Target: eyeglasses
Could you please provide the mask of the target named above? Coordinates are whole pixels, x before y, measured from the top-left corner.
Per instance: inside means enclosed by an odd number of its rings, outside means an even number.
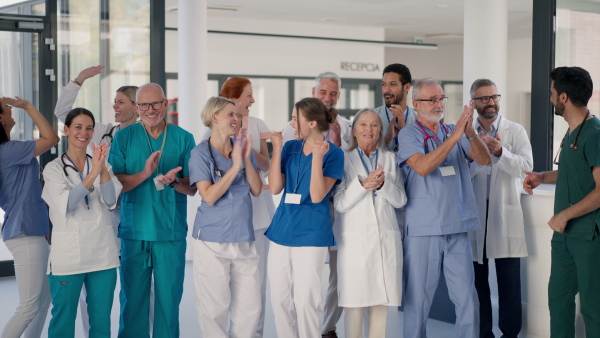
[[[151,105],[154,110],[157,110],[161,108],[162,108],[162,104],[164,103],[164,98],[163,100],[155,102],[149,103],[137,103],[138,107],[141,111],[147,111]]]
[[[435,105],[441,102],[443,104],[444,104],[448,101],[448,97],[444,96],[440,98],[428,99],[416,99],[413,101],[427,102],[432,103],[430,104]]]
[[[494,102],[499,102],[501,97],[500,93],[495,95],[489,96],[483,96],[475,98],[472,98],[472,100],[478,100],[483,104],[487,104],[490,100],[490,99]]]

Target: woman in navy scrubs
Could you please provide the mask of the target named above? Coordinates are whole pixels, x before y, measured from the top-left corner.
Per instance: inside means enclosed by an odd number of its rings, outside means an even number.
[[[328,247],[335,245],[332,229],[329,199],[334,187],[342,179],[344,166],[343,150],[323,138],[334,118],[321,101],[315,98],[305,98],[295,104],[291,125],[295,130],[296,140],[287,141],[283,146],[281,133],[273,133],[271,140],[273,147],[273,152],[269,178],[270,191],[275,195],[283,191],[282,199],[266,235],[271,242],[268,260],[268,266],[272,305],[275,317],[277,334],[280,337],[319,337],[322,311],[321,278]]]
[[[49,284],[46,275],[49,247],[45,237],[49,235],[48,211],[41,197],[40,168],[36,158],[60,142],[58,136],[49,123],[29,101],[16,98],[0,98],[0,206],[5,212],[2,230],[3,240],[13,256],[19,297],[19,305],[2,332],[2,338],[17,338],[22,336],[28,338],[40,338],[50,302]],[[38,128],[41,137],[34,141],[22,141],[10,140],[10,133],[15,124],[12,114],[12,107],[23,108]]]

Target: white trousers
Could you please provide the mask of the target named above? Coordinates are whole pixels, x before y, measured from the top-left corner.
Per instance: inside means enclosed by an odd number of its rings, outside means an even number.
[[[363,323],[367,322],[368,330],[367,338],[380,338],[386,336],[386,326],[388,310],[388,307],[383,305],[375,305],[377,306],[350,308],[344,308],[345,314],[344,318],[345,336],[347,338],[363,338]],[[367,318],[364,318],[364,312],[368,313]]]
[[[337,255],[338,251],[329,249],[329,270],[328,287],[324,307],[322,328],[321,330],[323,334],[327,334],[328,332],[336,330],[336,325],[342,315],[344,308],[338,306],[338,293],[337,286],[338,282],[337,265]]]
[[[49,246],[44,236],[20,236],[4,242],[13,256],[15,272],[19,297],[19,304],[13,315],[9,320],[2,333],[2,338],[40,338],[43,329],[51,300],[49,285],[49,280],[46,274],[49,252]]]
[[[258,267],[259,258],[254,247],[254,242],[238,243],[216,243],[197,240],[193,240],[193,261],[196,302],[200,327],[200,336],[204,338],[244,338],[253,337],[256,332],[259,317],[261,312]],[[228,317],[230,322],[229,335],[227,331]]]
[[[320,337],[320,320],[322,313],[321,279],[328,248],[324,247],[287,247],[271,242],[269,250],[268,263],[268,273],[271,291],[271,299],[277,333],[277,337],[296,338],[311,338]]]
[[[260,288],[261,304],[261,310],[257,328],[255,338],[263,338],[265,311],[266,294],[267,278],[267,260],[269,248],[269,240],[264,234],[267,228],[254,230],[255,240],[254,244],[259,257],[258,270],[258,279]]]

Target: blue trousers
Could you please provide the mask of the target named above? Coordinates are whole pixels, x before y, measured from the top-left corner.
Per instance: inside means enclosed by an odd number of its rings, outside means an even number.
[[[186,240],[170,241],[146,241],[121,239],[121,268],[120,272],[121,284],[120,300],[121,310],[118,338],[149,338],[149,303],[151,278],[154,279],[155,302],[154,307],[153,337],[168,338],[179,337],[179,307],[183,292]]]
[[[50,285],[50,290],[52,297],[52,317],[49,324],[48,335],[49,338],[71,338],[75,337],[75,324],[79,299],[84,283],[88,295],[86,299],[89,316],[89,338],[101,338],[110,337],[110,315],[113,303],[114,292],[116,283],[116,268],[111,269],[73,275],[56,276],[51,274],[49,275]]]
[[[426,338],[426,324],[434,295],[437,288],[441,270],[443,269],[450,297],[455,306],[456,316],[455,332],[458,338],[479,338],[479,304],[474,284],[474,277],[471,246],[466,232],[450,235],[405,237],[403,242],[404,256],[404,263],[403,276],[405,284],[404,301],[404,338]]]

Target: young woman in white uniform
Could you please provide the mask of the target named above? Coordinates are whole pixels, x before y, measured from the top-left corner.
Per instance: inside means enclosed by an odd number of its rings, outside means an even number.
[[[345,317],[345,333],[347,338],[363,338],[363,311],[368,310],[368,338],[385,337],[387,311],[389,306],[397,307],[401,304],[403,255],[401,235],[396,218],[395,208],[400,208],[407,202],[403,180],[398,168],[394,152],[388,151],[384,144],[381,119],[377,113],[370,109],[363,109],[357,113],[352,124],[352,137],[349,149],[345,154],[344,177],[334,196],[334,206],[338,213],[334,225],[334,231],[338,246],[338,282],[339,306],[344,307]]]
[[[45,237],[50,234],[47,208],[41,197],[42,192],[39,177],[40,168],[36,158],[57,144],[59,139],[52,127],[32,104],[25,100],[18,98],[0,98],[0,207],[5,213],[2,228],[2,236],[5,244],[13,256],[19,299],[19,304],[13,315],[8,321],[2,332],[1,338],[39,338],[43,329],[50,301],[49,283],[45,273],[47,266],[49,247]],[[22,108],[30,117],[39,130],[41,137],[33,141],[24,141],[10,140],[10,133],[15,124],[12,114],[12,107]]]
[[[255,238],[254,244],[259,257],[259,280],[261,292],[261,312],[255,338],[261,338],[263,334],[265,311],[267,266],[267,258],[269,246],[269,242],[264,234],[266,229],[269,225],[275,212],[273,197],[269,190],[264,177],[269,170],[270,162],[266,140],[270,134],[270,130],[263,120],[249,115],[249,109],[255,101],[253,95],[252,85],[249,79],[241,77],[232,77],[225,82],[221,89],[220,96],[230,99],[235,103],[235,111],[239,119],[235,136],[241,127],[245,128],[248,135],[252,137],[252,146],[263,185],[263,189],[259,196],[251,196],[253,213],[252,220]],[[202,140],[208,139],[211,135],[211,129],[206,127]]]
[[[232,138],[239,122],[236,115],[233,101],[220,97],[211,97],[202,111],[202,122],[211,129],[212,135],[208,140],[202,142],[191,151],[189,163],[190,177],[190,185],[197,187],[203,202],[198,208],[193,230],[194,270],[194,280],[196,288],[196,301],[202,337],[218,337],[249,338],[255,335],[261,309],[260,302],[258,266],[259,258],[254,245],[254,232],[252,224],[252,203],[249,195],[259,196],[262,188],[262,184],[254,158],[252,146],[252,137],[246,138],[245,129],[241,128],[236,139]]]
[[[120,130],[136,122],[138,118],[136,110],[136,96],[137,86],[122,86],[116,91],[113,105],[115,124],[110,123],[95,123],[94,132],[92,139],[91,144],[99,145],[103,142],[107,144],[109,153],[115,133]],[[54,114],[63,124],[67,115],[72,109],[79,92],[86,80],[99,74],[103,70],[104,66],[94,66],[82,70],[75,79],[71,81],[63,88],[56,104]],[[86,291],[84,286],[81,293],[80,302],[80,310],[84,336],[87,338],[89,330],[89,318],[86,305]],[[116,234],[120,223],[120,208],[118,205],[111,213],[111,218]],[[150,311],[151,318],[153,318],[153,302],[152,300]],[[120,241],[117,239],[117,247],[120,248]],[[151,289],[151,296],[153,295],[152,288]],[[91,153],[90,148],[87,153]]]
[[[108,152],[106,143],[91,147],[94,155],[90,156],[86,152],[94,132],[94,118],[91,112],[83,108],[77,108],[70,111],[65,120],[64,132],[68,139],[68,150],[46,166],[43,173],[45,181],[42,197],[49,206],[50,218],[53,224],[52,243],[48,268],[53,305],[48,337],[73,338],[79,295],[84,284],[87,291],[87,304],[90,321],[89,337],[110,337],[110,315],[116,282],[116,269],[119,265],[119,253],[117,248],[116,239],[109,213],[116,205],[121,186],[106,161]]]

